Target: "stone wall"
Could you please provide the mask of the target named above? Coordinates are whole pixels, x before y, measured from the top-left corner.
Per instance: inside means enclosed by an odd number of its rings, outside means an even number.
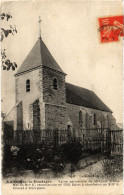
[[[45,103],[55,104],[55,111],[50,113],[56,113],[56,106],[64,106],[66,105],[65,96],[65,75],[54,70],[44,67],[42,67],[42,68],[25,73],[16,77],[16,90],[15,88],[16,94],[16,102],[21,101],[23,101],[23,129],[32,129],[34,128],[33,115],[33,108],[32,106],[34,102],[38,99],[39,99],[40,113],[40,129],[44,129],[50,125],[45,125],[45,120],[48,120],[44,117],[46,116],[47,118],[47,110],[45,110]],[[30,81],[30,92],[26,92],[26,80],[29,79]],[[57,90],[54,89],[53,84],[53,79],[56,78],[57,80]],[[49,115],[48,113],[48,117],[49,119]],[[53,125],[56,126],[56,125],[57,124]],[[60,126],[64,127],[61,125],[60,125]],[[52,111],[54,110],[53,108]]]
[[[16,104],[19,101],[23,101],[23,129],[25,130],[31,128],[33,128],[33,123],[32,119],[31,104],[32,104],[39,98],[40,98],[40,102],[43,102],[43,92],[42,77],[43,79],[42,72],[42,68],[41,68],[16,76],[15,79],[15,83],[16,89],[15,87],[16,95]],[[30,79],[30,91],[28,92],[26,92],[26,80]],[[42,105],[41,112],[45,112],[45,109],[43,109],[43,103]],[[43,128],[45,128],[45,123],[46,122],[42,123]],[[42,113],[42,117],[45,116],[45,113]],[[41,104],[40,105],[41,107]]]
[[[47,67],[43,67],[43,98],[44,102],[58,105],[65,105],[66,103],[65,85],[65,75],[54,70],[46,68]],[[55,88],[54,90],[53,81],[55,77],[57,80],[57,91]]]
[[[33,103],[33,130],[38,131],[40,130],[40,112],[39,99],[37,100]]]
[[[16,104],[19,101],[25,100],[23,99],[25,98],[28,104],[29,100],[31,103],[38,95],[39,97],[39,93],[43,94],[42,93],[42,68],[41,68],[39,69],[38,69],[28,72],[25,73],[17,76],[15,78],[15,83],[16,89],[15,87],[16,95]],[[26,92],[26,80],[30,79],[28,80],[30,80],[30,91],[28,92]]]
[[[22,100],[17,106],[17,130],[23,130],[23,107]]]
[[[29,129],[32,130],[33,130],[33,104],[30,104],[29,107]]]
[[[48,104],[46,104],[45,107],[45,125],[46,129],[56,129],[56,128],[60,130],[68,129],[67,128],[67,116],[66,107],[64,106],[59,106]]]
[[[112,130],[112,126],[116,126],[116,122],[114,118],[111,113],[94,109],[90,108],[82,107],[84,106],[79,106],[71,104],[67,104],[68,121],[69,120],[70,120],[75,131],[76,133],[77,131],[78,136],[81,136],[81,132],[83,129],[87,129],[104,128],[111,128]],[[79,114],[80,110],[82,113],[82,125],[79,121]],[[94,125],[94,113],[95,115],[95,119],[96,121]],[[88,135],[88,131],[84,131],[85,135],[87,133]],[[94,135],[93,131],[92,132]]]
[[[48,68],[47,67],[43,67],[43,100],[45,103],[45,128],[48,129],[56,129],[54,128],[61,129],[67,129],[67,119],[66,104],[66,100],[65,81],[65,76],[64,74]],[[54,82],[53,84],[54,79],[57,79],[57,89],[54,89]]]

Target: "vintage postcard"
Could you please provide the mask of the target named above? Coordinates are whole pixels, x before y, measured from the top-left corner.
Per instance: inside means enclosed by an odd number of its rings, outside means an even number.
[[[123,5],[122,1],[87,1],[83,0],[75,1],[68,0],[40,1],[23,1],[2,1],[1,6],[0,20],[1,36],[1,146],[2,150],[1,165],[1,194],[5,195],[73,195],[123,195],[123,89],[123,38],[124,34],[123,27]]]

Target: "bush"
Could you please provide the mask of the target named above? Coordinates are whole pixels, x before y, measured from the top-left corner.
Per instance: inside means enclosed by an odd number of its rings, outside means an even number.
[[[10,149],[10,146],[3,146],[3,152],[2,167],[2,172],[3,176],[5,176],[9,167],[11,169],[13,167],[14,163],[13,155]]]
[[[34,144],[15,146],[4,146],[3,165],[3,172],[4,176],[7,172],[9,173],[13,173],[21,171],[30,170],[32,170],[35,174],[39,172],[39,170],[45,169],[46,168],[50,168],[57,173],[62,171],[64,168],[67,162],[69,162],[75,164],[81,159],[82,151],[82,147],[80,143],[78,142],[70,142],[72,143],[67,143],[62,145],[55,148],[53,144],[49,144],[45,143],[41,144]]]
[[[116,178],[116,176],[119,176],[122,171],[123,173],[123,158],[119,156],[117,157],[112,158],[104,159],[102,163],[101,163],[103,167],[104,175],[108,177]]]
[[[73,164],[79,163],[77,162],[81,159],[82,153],[82,145],[78,142],[69,142],[71,143],[67,143],[63,145],[62,146],[64,155],[65,155],[67,161],[71,163],[75,163]]]
[[[11,146],[5,145],[3,151],[3,171],[3,176],[5,176],[7,172],[8,173],[12,173],[12,172],[23,170],[31,170],[35,173],[36,173],[40,170],[46,168],[51,168],[55,167],[54,158],[56,154],[54,148],[55,147],[51,144],[29,144],[29,145]]]
[[[45,144],[34,145],[30,144],[32,145],[26,145],[22,146],[19,152],[17,157],[17,161],[19,161],[21,160],[23,168],[32,170],[36,173],[37,172],[41,169],[45,168],[49,168],[49,163],[54,160],[54,155],[53,146],[51,145],[46,145],[48,144],[44,145]]]

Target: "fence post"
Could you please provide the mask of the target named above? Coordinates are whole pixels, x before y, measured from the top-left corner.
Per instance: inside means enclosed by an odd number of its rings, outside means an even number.
[[[53,139],[54,143],[54,146],[55,152],[58,148],[58,129],[56,129],[52,132],[54,132],[54,141]]]
[[[69,143],[71,140],[71,132],[69,128],[67,131],[67,139]]]
[[[111,129],[108,128],[108,131],[107,136],[108,134],[106,143],[107,145],[107,154],[110,155],[111,153]]]

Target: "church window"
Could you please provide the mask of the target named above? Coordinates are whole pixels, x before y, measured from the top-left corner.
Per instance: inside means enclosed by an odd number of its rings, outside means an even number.
[[[82,128],[82,121],[83,123],[82,119],[83,121],[82,111],[79,111],[79,123]]]
[[[53,82],[53,86],[56,91],[58,87],[58,82],[56,78],[54,78]]]
[[[26,82],[26,92],[29,92],[30,90],[30,82],[29,78]]]
[[[95,126],[96,124],[96,114],[94,114],[93,122]]]

